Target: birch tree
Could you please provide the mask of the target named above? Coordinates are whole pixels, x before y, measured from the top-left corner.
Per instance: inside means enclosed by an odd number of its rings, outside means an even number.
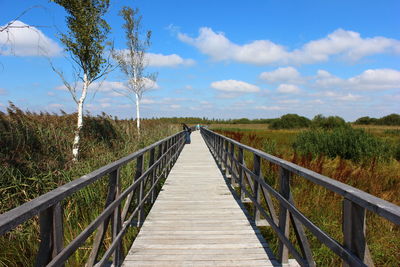
[[[83,124],[83,117],[84,103],[87,96],[89,86],[96,80],[100,78],[110,71],[111,67],[108,60],[104,59],[104,52],[106,45],[106,39],[110,29],[109,25],[103,18],[109,7],[109,0],[54,0],[55,3],[63,7],[67,13],[66,22],[69,31],[65,34],[61,34],[60,39],[73,62],[76,76],[81,82],[82,90],[76,90],[76,86],[68,82],[63,73],[52,66],[53,70],[59,75],[77,105],[77,123],[74,138],[72,152],[74,161],[78,160],[80,140],[80,135]]]
[[[119,14],[122,16],[125,22],[123,26],[125,33],[127,49],[114,52],[112,57],[117,61],[122,72],[127,78],[126,87],[126,91],[121,93],[134,101],[136,106],[136,121],[138,133],[140,134],[140,102],[145,91],[151,88],[151,86],[155,83],[157,75],[156,73],[143,73],[148,64],[145,58],[147,49],[150,47],[151,31],[147,31],[143,37],[141,33],[141,23],[142,17],[139,13],[139,9],[133,9],[129,7],[123,7]]]

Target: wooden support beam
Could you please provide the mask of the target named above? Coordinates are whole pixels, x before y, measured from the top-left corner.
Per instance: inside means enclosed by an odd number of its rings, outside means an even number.
[[[291,173],[287,170],[281,167],[280,168],[280,195],[286,199],[289,200],[290,196],[290,177]],[[282,205],[280,205],[279,222],[279,226],[280,230],[284,233],[285,237],[289,238],[289,213],[287,209]],[[278,250],[278,260],[283,264],[287,264],[288,262],[288,249],[280,240]]]
[[[374,266],[368,246],[366,242],[366,212],[365,208],[360,206],[348,199],[344,197],[343,204],[343,225],[342,227],[344,239],[344,246],[350,250],[364,263],[368,266]],[[347,263],[343,261],[343,266],[347,267],[351,266]]]
[[[255,154],[253,154],[253,173],[261,179],[262,179],[261,166],[261,160],[259,156]],[[258,181],[254,179],[253,183],[254,187],[253,188],[254,196],[258,204],[262,204],[259,202],[261,201],[261,197],[260,193],[261,189],[260,185]],[[260,212],[258,208],[254,207],[254,218],[255,222],[260,221]]]
[[[111,219],[111,215],[109,217],[105,219],[103,223],[98,227],[94,240],[93,246],[87,262],[85,266],[88,267],[92,267],[96,263],[99,252],[100,249],[104,239],[109,223]],[[116,187],[117,186],[116,182],[115,175],[110,175],[109,177],[108,190],[105,203],[105,207],[103,208],[107,208],[115,199]]]
[[[47,265],[63,248],[63,239],[64,235],[63,228],[63,209],[60,201],[52,206],[43,211],[39,214],[40,232],[40,237],[41,241],[40,244],[39,251],[36,258],[35,266],[39,267]]]

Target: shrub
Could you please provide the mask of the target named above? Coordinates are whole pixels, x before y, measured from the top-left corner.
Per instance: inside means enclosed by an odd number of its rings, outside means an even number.
[[[312,127],[319,128],[327,129],[331,129],[341,127],[346,127],[347,125],[344,119],[338,116],[334,116],[324,117],[323,115],[319,114],[320,115],[316,115],[311,122]]]
[[[392,114],[385,116],[377,120],[377,124],[380,125],[400,125],[400,115],[398,114]]]
[[[354,122],[355,124],[370,125],[387,125],[400,126],[400,115],[394,113],[380,118],[379,119],[373,118],[367,117],[369,116],[359,118]]]
[[[311,122],[308,118],[294,114],[288,114],[284,115],[280,118],[275,120],[270,124],[269,128],[274,129],[289,129],[302,128],[306,128],[310,126]]]
[[[350,127],[343,127],[330,130],[319,129],[302,132],[298,135],[293,145],[294,149],[298,152],[302,154],[312,155],[314,157],[320,155],[324,155],[331,158],[340,157],[344,159],[348,159],[356,162],[367,159],[375,158],[379,160],[388,160],[392,154],[392,147],[385,141],[368,133],[361,129],[354,129]]]
[[[371,118],[367,116],[363,117],[362,117],[356,120],[354,123],[360,125],[367,125],[376,124],[377,120],[376,118]]]

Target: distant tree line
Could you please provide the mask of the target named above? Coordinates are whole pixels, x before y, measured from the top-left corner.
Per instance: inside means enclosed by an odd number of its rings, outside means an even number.
[[[394,113],[380,118],[372,118],[367,116],[359,118],[354,122],[355,124],[368,125],[387,125],[400,126],[400,115]]]
[[[303,116],[296,114],[286,114],[278,118],[271,118],[265,119],[261,118],[255,119],[242,118],[236,119],[221,119],[201,117],[180,117],[158,118],[148,118],[143,120],[156,120],[167,123],[172,123],[177,124],[181,123],[190,124],[261,124],[268,124],[269,128],[274,129],[285,129],[308,128],[312,127],[317,128],[331,129],[348,125],[348,124],[344,119],[339,116],[328,116],[326,117],[320,114],[317,115],[311,120]],[[366,125],[396,125],[400,126],[400,114],[392,114],[379,118],[362,117],[356,120],[353,124]]]
[[[152,117],[154,118],[143,119],[146,120],[157,120],[168,123],[175,123],[180,124],[178,123],[193,124],[268,124],[275,120],[276,119],[250,119],[246,118],[234,119],[219,119],[213,118],[211,119],[203,117],[204,118],[198,117],[180,117],[160,118],[156,118]]]

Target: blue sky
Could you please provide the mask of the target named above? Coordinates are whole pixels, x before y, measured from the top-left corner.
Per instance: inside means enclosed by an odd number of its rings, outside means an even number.
[[[391,113],[400,113],[400,1],[240,1],[150,0],[124,1],[111,1],[111,6],[106,18],[112,29],[109,38],[115,42],[115,49],[125,49],[122,18],[117,15],[123,4],[139,8],[143,17],[143,30],[151,29],[153,33],[152,45],[148,52],[148,72],[159,72],[156,87],[144,93],[141,108],[144,117],[179,116],[196,116],[214,118],[272,118],[288,113],[295,113],[311,118],[317,114],[342,116],[348,121],[363,116],[379,117]],[[63,89],[61,80],[51,69],[49,60],[72,81],[72,68],[63,51],[63,46],[56,36],[60,32],[66,32],[65,13],[61,7],[47,1],[0,0],[0,25],[5,25],[16,17],[24,10],[37,5],[21,17],[15,26],[30,25],[29,29],[16,28],[0,33],[0,110],[4,111],[10,100],[24,110],[57,112],[61,109],[67,112],[74,112],[76,107],[69,93]],[[134,117],[135,106],[131,100],[115,92],[124,87],[124,76],[117,70],[110,74],[103,82],[94,84],[85,104],[85,110],[92,114],[106,113],[125,118]]]

